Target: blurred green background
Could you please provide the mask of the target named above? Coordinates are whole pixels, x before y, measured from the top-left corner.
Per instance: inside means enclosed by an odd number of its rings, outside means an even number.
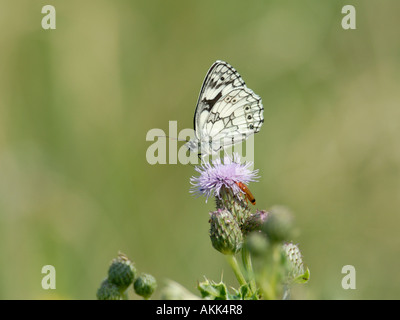
[[[226,60],[239,71],[249,87],[262,97],[265,108],[263,129],[255,137],[255,168],[260,169],[261,181],[250,186],[261,210],[276,204],[287,205],[293,210],[300,233],[294,241],[299,244],[311,273],[310,283],[296,288],[292,298],[311,299],[400,299],[400,238],[399,234],[400,176],[400,89],[399,1],[200,1],[60,1],[0,0],[0,299],[93,299],[111,260],[120,250],[134,260],[138,271],[154,274],[162,288],[164,279],[174,279],[196,294],[196,282],[206,276],[218,282],[222,274],[230,285],[237,286],[224,257],[212,248],[208,235],[208,214],[214,204],[191,196],[189,179],[195,173],[193,167],[180,165],[148,165],[145,152],[152,142],[146,142],[146,133],[153,128],[160,128],[168,133],[168,120],[178,120],[178,130],[192,127],[195,105],[205,73],[216,59]],[[357,30],[343,30],[341,7],[352,3],[357,9]],[[47,4],[55,5],[57,15],[57,30],[43,30],[41,8]],[[41,268],[48,263],[56,268],[56,290],[43,290]],[[349,264],[356,268],[356,290],[341,289],[342,267]]]

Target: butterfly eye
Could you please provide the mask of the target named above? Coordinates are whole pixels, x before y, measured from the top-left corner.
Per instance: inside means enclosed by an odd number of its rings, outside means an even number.
[[[254,129],[254,125],[252,124],[250,124],[249,127],[251,130]]]

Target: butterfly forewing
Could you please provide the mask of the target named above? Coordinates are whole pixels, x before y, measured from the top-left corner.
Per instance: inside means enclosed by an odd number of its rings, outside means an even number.
[[[225,95],[235,87],[239,87],[245,85],[245,83],[235,69],[228,64],[222,61],[216,61],[210,68],[206,76],[201,89],[195,113],[194,124],[194,129],[197,131],[207,120],[208,114],[215,104],[215,103],[219,101],[221,97]]]
[[[245,83],[235,69],[227,63],[222,61],[217,61],[210,68],[206,76],[201,89],[194,117],[194,125],[196,136],[201,144],[206,143],[208,144],[210,151],[216,152],[223,148],[240,142],[246,139],[250,135],[259,131],[264,120],[263,115],[263,109],[261,98],[250,89],[246,87]]]

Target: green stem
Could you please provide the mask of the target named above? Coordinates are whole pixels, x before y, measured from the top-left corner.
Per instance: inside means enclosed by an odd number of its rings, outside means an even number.
[[[129,300],[128,294],[127,291],[124,291],[122,294],[122,300]]]
[[[272,286],[275,298],[277,297],[278,293],[278,289],[277,284],[278,276],[277,272],[278,272],[280,266],[281,246],[276,244],[273,247],[272,255],[273,254],[272,260],[271,285]]]
[[[265,261],[265,267],[262,271],[259,277],[258,282],[259,288],[262,293],[263,298],[266,300],[275,300],[282,295],[281,288],[279,283],[280,279],[279,274],[281,266],[281,248],[280,244],[274,244],[271,249]]]
[[[256,292],[256,285],[254,273],[252,265],[251,257],[250,253],[246,248],[242,248],[242,258],[243,264],[245,268],[249,281],[250,286],[250,290],[254,293]]]
[[[228,255],[230,254],[226,255],[227,260],[233,270],[236,277],[238,281],[241,286],[246,284],[247,283],[241,271],[238,263],[234,255]]]
[[[265,298],[265,299],[270,300],[276,300],[279,295],[277,291],[278,289],[277,279],[278,275],[280,256],[280,252],[281,248],[280,245],[275,244],[272,249],[271,256],[270,266],[269,271],[270,274],[264,276],[263,290]]]
[[[263,279],[263,281],[261,283],[261,290],[263,294],[263,299],[268,300],[275,300],[276,298],[275,292],[273,287],[270,282],[269,279],[268,275],[264,272],[262,277]]]

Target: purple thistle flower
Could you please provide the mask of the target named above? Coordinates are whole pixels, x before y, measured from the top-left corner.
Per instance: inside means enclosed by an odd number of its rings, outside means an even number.
[[[231,189],[234,195],[238,195],[243,193],[243,192],[236,183],[239,182],[246,184],[257,181],[258,170],[249,170],[253,163],[251,162],[240,163],[240,158],[238,154],[234,154],[232,158],[228,156],[224,156],[224,163],[222,163],[220,159],[213,160],[212,163],[205,163],[195,167],[195,170],[200,173],[200,177],[191,177],[190,181],[192,185],[192,192],[198,195],[203,195],[207,198],[206,202],[210,196],[214,196],[220,198],[220,192],[223,187]]]

